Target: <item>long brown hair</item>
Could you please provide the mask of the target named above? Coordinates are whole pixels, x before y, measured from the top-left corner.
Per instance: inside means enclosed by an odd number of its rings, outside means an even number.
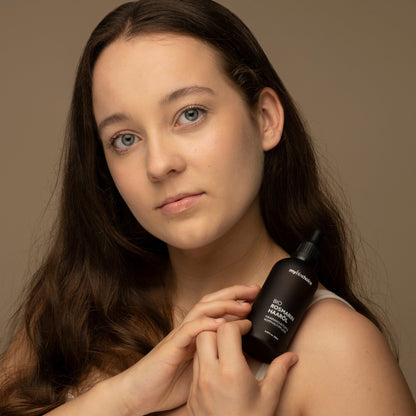
[[[355,262],[346,225],[334,199],[323,184],[309,136],[290,96],[260,46],[247,27],[229,10],[210,0],[141,0],[122,5],[106,16],[92,33],[79,63],[67,129],[60,209],[49,254],[35,275],[23,309],[23,332],[27,338],[33,360],[28,367],[10,377],[0,393],[0,414],[5,415],[40,415],[63,403],[69,389],[78,386],[94,369],[109,375],[122,371],[148,352],[172,327],[170,292],[173,284],[168,278],[168,258],[165,244],[146,232],[134,218],[116,189],[106,164],[92,109],[92,74],[95,62],[104,48],[119,37],[128,38],[151,32],[173,32],[193,36],[213,46],[220,53],[224,72],[238,87],[250,106],[254,108],[262,88],[271,87],[277,92],[285,112],[285,124],[282,139],[278,146],[265,154],[264,177],[260,193],[262,215],[268,231],[277,244],[290,252],[317,227],[325,232],[317,274],[323,284],[349,301],[353,306],[379,326],[376,318],[353,293],[351,279],[355,271]]]

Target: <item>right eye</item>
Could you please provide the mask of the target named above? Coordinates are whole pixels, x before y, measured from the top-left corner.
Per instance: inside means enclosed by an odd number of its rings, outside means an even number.
[[[126,149],[136,143],[139,139],[137,136],[131,133],[124,133],[118,135],[114,137],[112,141],[112,145],[117,149],[123,150]]]

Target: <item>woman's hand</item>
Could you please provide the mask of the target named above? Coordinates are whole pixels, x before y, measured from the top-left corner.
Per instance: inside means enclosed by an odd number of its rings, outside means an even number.
[[[113,384],[118,390],[127,414],[145,414],[174,408],[186,403],[192,381],[192,361],[194,356],[197,334],[214,334],[224,322],[241,319],[249,313],[251,305],[258,293],[260,287],[236,285],[205,296],[191,310],[180,325],[176,328],[165,338],[147,355],[136,364],[124,372],[114,377]]]
[[[234,416],[255,415],[270,416],[274,415],[279,401],[279,397],[289,369],[297,360],[297,356],[292,353],[285,353],[274,360],[269,367],[264,379],[259,381],[253,376],[242,351],[241,342],[241,336],[249,331],[252,323],[246,319],[222,324],[215,332],[202,332],[197,337],[193,370],[194,368],[193,381],[188,402],[188,410],[191,415],[198,416],[206,416],[221,415]]]

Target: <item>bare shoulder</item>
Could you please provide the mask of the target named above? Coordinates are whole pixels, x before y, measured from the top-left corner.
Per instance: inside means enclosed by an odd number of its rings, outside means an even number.
[[[299,360],[289,377],[282,403],[298,401],[298,414],[307,415],[344,414],[367,415],[371,414],[384,415],[416,415],[416,409],[413,399],[397,362],[391,351],[385,338],[373,323],[341,302],[333,299],[327,299],[317,303],[309,309],[295,337],[290,349],[299,354]]]

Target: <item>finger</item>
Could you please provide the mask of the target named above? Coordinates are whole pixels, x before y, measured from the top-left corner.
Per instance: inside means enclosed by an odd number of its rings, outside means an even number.
[[[246,361],[242,351],[242,335],[248,333],[251,327],[251,322],[248,320],[238,320],[240,321],[228,322],[221,324],[217,331],[218,356],[221,363],[227,363],[231,366],[237,365],[246,364]]]
[[[298,357],[296,354],[289,352],[281,355],[272,361],[263,380],[261,382],[261,387],[263,392],[265,396],[271,399],[275,399],[277,405],[280,395],[281,391],[286,380],[290,369],[298,361]]]
[[[193,380],[192,387],[195,387],[195,383],[199,378],[200,371],[200,367],[199,360],[198,351],[196,350],[194,355],[193,364]]]
[[[197,408],[198,390],[198,383],[200,375],[200,369],[198,353],[196,350],[193,361],[193,377],[186,406],[187,414],[191,415],[195,415],[194,409]]]
[[[211,366],[215,362],[217,362],[218,358],[217,340],[217,336],[215,332],[205,331],[199,334],[196,339],[196,349],[198,356],[199,362],[201,367],[207,366]]]
[[[201,299],[201,302],[210,302],[216,300],[241,300],[254,301],[259,292],[260,288],[258,285],[234,285],[206,295]]]
[[[223,320],[226,322],[231,322],[239,320],[246,318],[247,314],[241,316],[226,314],[221,317],[225,319]]]
[[[184,323],[175,330],[170,337],[175,343],[178,348],[185,348],[192,344],[195,340],[198,334],[204,331],[216,331],[220,325],[224,323],[224,319],[220,318],[216,319],[207,317],[204,317]]]
[[[201,317],[206,316],[213,318],[217,318],[227,316],[235,316],[240,318],[244,317],[249,313],[251,309],[251,305],[246,302],[237,301],[233,300],[218,300],[220,301],[205,302],[196,304],[186,316],[183,322],[188,322],[197,319]]]

